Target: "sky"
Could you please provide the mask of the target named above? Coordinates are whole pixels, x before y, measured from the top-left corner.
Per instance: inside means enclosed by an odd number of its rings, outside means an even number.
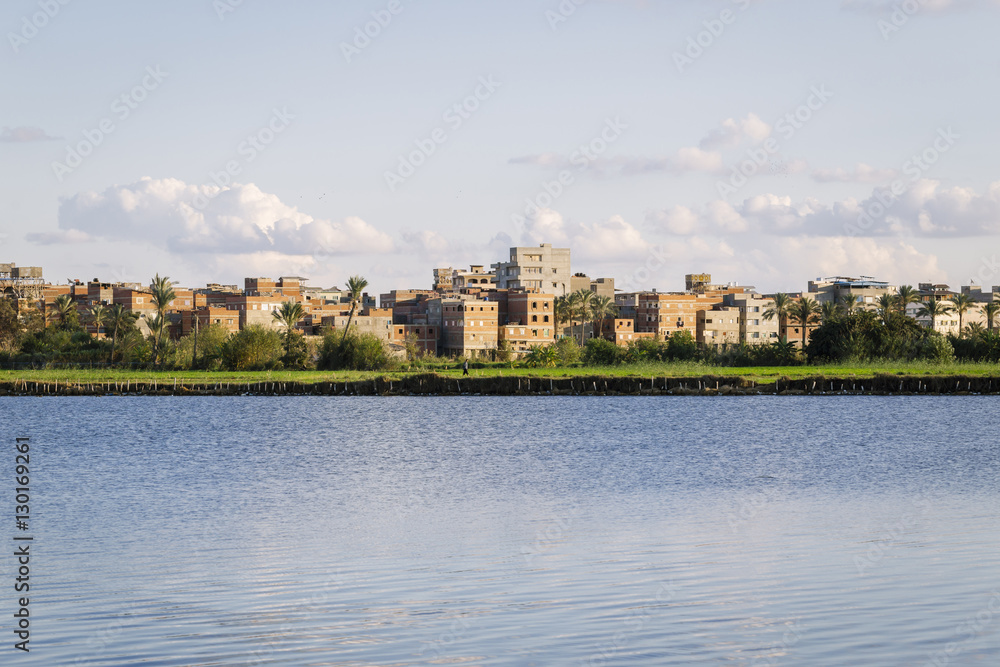
[[[0,73],[5,84],[0,112],[0,261],[44,268],[46,279],[146,282],[157,272],[191,288],[211,282],[241,285],[244,277],[303,276],[315,287],[344,286],[349,275],[365,275],[373,292],[432,286],[432,268],[501,262],[511,246],[546,243],[573,249],[573,271],[616,278],[619,288],[680,290],[686,273],[711,273],[715,281],[754,285],[763,292],[805,290],[807,281],[829,276],[871,276],[894,283],[1000,284],[1000,177],[997,173],[1000,52],[994,45],[1000,0],[504,0],[383,0],[330,3],[311,0],[173,0],[169,3],[108,0],[7,0],[0,9]]]

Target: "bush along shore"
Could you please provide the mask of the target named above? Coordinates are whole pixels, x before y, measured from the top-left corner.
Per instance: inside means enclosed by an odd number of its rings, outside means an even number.
[[[276,381],[244,382],[232,381],[212,382],[173,379],[82,382],[16,380],[0,382],[0,396],[437,396],[480,395],[484,396],[571,395],[611,396],[622,395],[675,396],[812,395],[969,395],[1000,394],[1000,377],[956,375],[924,376],[881,374],[869,378],[816,376],[795,378],[781,377],[770,383],[737,376],[670,377],[586,376],[553,378],[516,376],[504,377],[450,377],[429,373],[400,378],[384,377],[351,381]]]

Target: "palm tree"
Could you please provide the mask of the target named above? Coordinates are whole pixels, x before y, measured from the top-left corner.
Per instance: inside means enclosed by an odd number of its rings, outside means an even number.
[[[348,279],[347,286],[351,301],[351,308],[348,321],[341,342],[342,345],[346,339],[352,321],[357,308],[358,303],[362,300],[364,290],[368,285],[368,281],[361,276],[353,276]]]
[[[848,293],[840,297],[839,301],[846,314],[851,314],[854,310],[860,306],[861,298],[849,293]]]
[[[897,296],[886,293],[879,296],[877,302],[879,311],[885,324],[888,321],[890,313],[895,309],[896,300]]]
[[[937,300],[935,297],[931,297],[921,308],[918,314],[921,317],[929,317],[931,321],[931,328],[933,331],[936,327],[936,321],[937,317],[949,314],[953,309],[945,302]]]
[[[898,289],[895,301],[897,307],[902,314],[905,315],[907,307],[910,303],[920,303],[920,298],[919,294],[911,285],[901,285]]]
[[[780,337],[783,339],[787,338],[787,321],[793,301],[789,295],[784,293],[777,293],[774,297],[774,305],[767,309],[763,315],[764,319],[769,321],[776,318],[779,325],[779,333],[783,328],[786,332],[786,336]]]
[[[555,367],[559,356],[553,346],[543,347],[537,344],[530,347],[528,354],[524,357],[527,365],[534,368],[541,367]]]
[[[964,314],[977,306],[975,299],[969,294],[963,293],[957,295],[951,299],[953,311],[959,316],[959,334],[961,337],[964,327]]]
[[[109,319],[113,328],[113,337],[111,355],[111,361],[113,364],[120,330],[126,327],[137,319],[138,315],[130,311],[126,310],[122,304],[114,304],[110,311]]]
[[[152,302],[156,306],[157,316],[151,321],[156,323],[154,347],[154,356],[153,360],[154,366],[158,363],[162,333],[166,324],[166,312],[168,307],[176,297],[176,293],[173,289],[168,277],[160,277],[157,273],[152,282],[151,286],[152,298]]]
[[[841,314],[841,308],[837,303],[828,301],[821,304],[820,315],[821,320],[824,324],[826,323],[837,320]],[[849,314],[849,310],[846,312]]]
[[[571,337],[575,337],[575,321],[580,312],[580,292],[573,292],[566,296],[565,302],[570,325],[570,331]]]
[[[566,295],[556,298],[554,306],[554,316],[556,327],[559,332],[557,338],[561,336],[562,332],[561,323],[565,323],[571,320],[572,314],[568,299]]]
[[[606,320],[616,315],[618,311],[617,305],[612,298],[602,295],[595,295],[592,300],[591,305],[591,314],[595,321],[600,323],[598,330],[598,337],[603,330],[603,326]]]
[[[992,334],[994,326],[994,321],[998,313],[1000,313],[1000,301],[992,301],[985,304],[982,309],[985,318],[987,322],[988,330]]]
[[[986,330],[981,323],[977,322],[973,322],[968,325],[965,330],[966,335],[971,338],[982,338],[986,334]]]
[[[585,329],[585,323],[592,319],[592,303],[595,293],[587,289],[582,289],[578,291],[579,297],[579,302],[578,306],[581,323],[581,334],[580,341],[581,347],[584,343]]]
[[[790,314],[792,319],[800,323],[802,330],[802,349],[804,350],[806,346],[807,331],[810,324],[814,324],[817,320],[817,316],[821,311],[819,304],[811,298],[803,297],[791,305]]]
[[[67,321],[74,310],[75,306],[71,299],[68,295],[59,295],[54,302],[54,312],[59,318],[61,328],[66,329],[68,325]]]
[[[290,348],[293,334],[293,330],[297,322],[302,319],[305,313],[301,304],[293,301],[288,301],[283,303],[279,310],[273,311],[273,318],[282,324],[286,327],[286,354],[290,354]]]
[[[91,319],[96,329],[96,337],[99,338],[102,325],[108,319],[109,315],[108,309],[102,303],[97,303],[89,310]]]

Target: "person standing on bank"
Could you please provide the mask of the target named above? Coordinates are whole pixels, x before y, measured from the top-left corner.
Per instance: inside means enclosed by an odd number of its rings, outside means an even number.
[[[467,359],[466,359],[463,364],[463,376],[468,376],[469,374],[469,363]]]

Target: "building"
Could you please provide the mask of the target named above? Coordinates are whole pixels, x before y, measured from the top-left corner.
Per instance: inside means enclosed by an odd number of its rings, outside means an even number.
[[[838,303],[849,295],[860,299],[859,305],[865,309],[873,310],[877,308],[879,298],[886,294],[894,295],[897,291],[896,287],[870,277],[863,276],[858,278],[848,277],[834,277],[808,282],[808,295],[820,304],[829,302]]]
[[[10,296],[18,300],[24,299],[37,300],[42,298],[42,287],[44,283],[42,267],[18,267],[13,263],[1,263],[0,268],[0,296]]]
[[[741,330],[741,309],[733,306],[725,306],[721,304],[710,310],[699,310],[696,315],[696,342],[705,347],[713,347],[717,349],[739,345],[742,337]]]
[[[714,290],[706,294],[645,292],[637,294],[636,319],[636,330],[641,333],[653,333],[664,339],[676,332],[686,331],[696,338],[698,329],[698,312],[710,310],[721,303],[727,294],[743,294],[745,288],[734,287],[721,290]]]
[[[563,296],[572,291],[571,286],[571,254],[569,248],[554,248],[549,244],[542,244],[537,247],[515,247],[510,249],[510,262],[495,263],[491,266],[495,275],[495,288],[500,289],[521,289]]]
[[[740,342],[748,345],[761,344],[767,344],[779,340],[780,328],[777,318],[769,320],[764,317],[765,313],[775,305],[773,299],[751,292],[737,294],[728,294],[724,296],[722,304],[727,307],[734,307],[740,310]]]
[[[634,319],[626,319],[616,318],[614,319],[606,319],[601,324],[601,337],[612,342],[621,347],[625,347],[634,342],[644,338],[651,339],[655,339],[655,334],[650,332],[646,333],[639,333],[634,330],[635,323]]]
[[[441,327],[440,350],[446,356],[468,357],[483,356],[496,349],[499,338],[498,305],[496,302],[476,299],[440,298]]]
[[[592,279],[582,273],[578,273],[571,276],[570,283],[570,292],[586,291],[590,291],[597,295],[606,297],[612,300],[615,300],[615,283],[614,278],[602,278]]]

